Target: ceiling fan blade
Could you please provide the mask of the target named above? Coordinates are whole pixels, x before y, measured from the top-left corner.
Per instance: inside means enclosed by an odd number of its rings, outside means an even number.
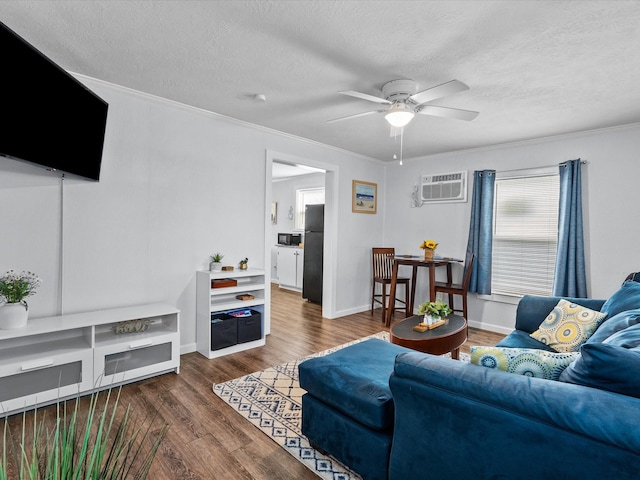
[[[379,110],[375,111],[371,111],[355,114],[342,117],[330,120],[327,120],[326,123],[331,123],[359,117],[369,115],[371,114],[382,113],[385,111],[383,110]]]
[[[475,119],[479,114],[479,112],[432,105],[424,105],[416,109],[417,113],[422,114],[436,116],[468,121]]]
[[[383,104],[390,104],[393,103],[383,98],[351,90],[346,91],[342,91],[338,92],[338,93],[373,102]]]
[[[418,92],[408,98],[419,105],[437,99],[463,91],[470,89],[466,84],[457,80],[452,80],[443,84]]]

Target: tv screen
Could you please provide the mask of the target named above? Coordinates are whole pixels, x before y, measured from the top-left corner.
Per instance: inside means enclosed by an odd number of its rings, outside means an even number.
[[[0,93],[3,120],[0,135],[0,155],[29,162],[96,181],[99,181],[107,114],[108,104],[11,30],[0,21],[0,43],[2,50],[0,61],[2,68],[2,86]]]

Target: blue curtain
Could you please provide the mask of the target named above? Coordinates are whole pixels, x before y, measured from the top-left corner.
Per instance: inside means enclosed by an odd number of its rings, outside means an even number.
[[[492,243],[493,235],[493,209],[495,185],[495,170],[490,170],[474,171],[472,207],[468,242],[466,255],[467,259],[473,253],[475,257],[469,288],[469,292],[483,294],[491,294],[491,286]]]
[[[582,215],[581,170],[581,160],[577,159],[560,164],[560,191],[558,229],[558,242],[553,291],[553,296],[567,296],[581,298],[586,298],[587,294],[584,252],[583,220]]]

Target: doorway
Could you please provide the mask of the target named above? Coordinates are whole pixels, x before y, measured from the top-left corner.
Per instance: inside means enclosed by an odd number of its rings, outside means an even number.
[[[295,197],[289,197],[289,200],[277,201],[277,205],[273,205],[275,199],[274,192],[282,198],[275,185],[280,182],[286,182],[292,185],[304,185],[307,177],[311,183],[317,183],[319,178],[324,177],[325,199],[325,218],[322,302],[322,315],[328,318],[333,318],[335,310],[335,261],[337,238],[337,187],[338,167],[334,165],[329,165],[322,162],[267,150],[266,161],[266,181],[265,190],[266,194],[265,253],[265,269],[269,278],[267,283],[270,288],[272,279],[276,278],[274,251],[277,240],[277,233],[293,231],[294,218],[290,218],[291,214],[295,215]],[[276,214],[276,221],[272,224],[272,212],[275,208]],[[299,180],[281,180],[297,176]],[[291,187],[292,195],[295,189]]]

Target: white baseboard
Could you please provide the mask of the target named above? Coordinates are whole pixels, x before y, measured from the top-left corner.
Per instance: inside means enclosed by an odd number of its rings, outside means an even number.
[[[185,345],[181,345],[180,350],[180,355],[182,355],[195,352],[197,350],[196,347],[196,343],[192,343]]]

